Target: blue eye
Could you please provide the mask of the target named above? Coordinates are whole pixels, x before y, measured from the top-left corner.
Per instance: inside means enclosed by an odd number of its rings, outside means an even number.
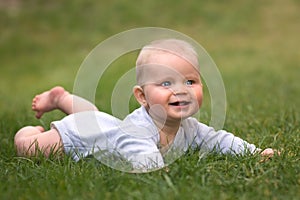
[[[186,83],[186,85],[193,85],[194,81],[192,80],[187,80]]]
[[[171,82],[169,81],[165,81],[161,83],[161,86],[166,87],[170,86],[171,84]]]

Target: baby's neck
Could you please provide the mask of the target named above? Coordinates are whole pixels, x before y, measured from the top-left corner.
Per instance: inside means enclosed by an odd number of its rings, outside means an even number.
[[[162,125],[156,122],[155,123],[159,131],[160,137],[160,146],[163,147],[170,146],[173,142],[180,126],[180,122],[178,123],[166,123]]]

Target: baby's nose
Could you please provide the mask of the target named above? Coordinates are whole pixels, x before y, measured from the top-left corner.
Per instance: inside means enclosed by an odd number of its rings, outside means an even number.
[[[186,86],[183,84],[176,84],[172,87],[172,91],[174,95],[186,94],[187,92]]]

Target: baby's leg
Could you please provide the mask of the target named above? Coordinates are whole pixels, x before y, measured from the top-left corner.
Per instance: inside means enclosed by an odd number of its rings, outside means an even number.
[[[57,86],[48,91],[45,92],[36,96],[35,97],[32,102],[32,109],[37,112],[36,113],[36,117],[39,118],[46,112],[53,111],[51,110],[58,109],[62,111],[67,114],[70,114],[83,111],[96,110],[97,110],[96,106],[94,105],[90,102],[82,98],[75,95],[73,95],[68,92],[61,87]]]
[[[26,126],[28,127],[24,127],[17,132],[15,136],[14,140],[18,155],[21,156],[33,156],[37,155],[38,152],[42,152],[47,158],[51,153],[52,152],[63,152],[62,144],[60,136],[57,130],[56,129],[52,129],[44,132],[44,128],[40,126],[32,127],[34,126]]]

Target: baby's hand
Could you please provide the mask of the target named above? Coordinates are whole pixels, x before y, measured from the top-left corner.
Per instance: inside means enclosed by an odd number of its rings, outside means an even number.
[[[264,162],[272,158],[275,154],[280,155],[280,152],[276,150],[270,149],[272,148],[268,148],[264,150],[259,154],[263,157],[261,161],[262,162]]]

